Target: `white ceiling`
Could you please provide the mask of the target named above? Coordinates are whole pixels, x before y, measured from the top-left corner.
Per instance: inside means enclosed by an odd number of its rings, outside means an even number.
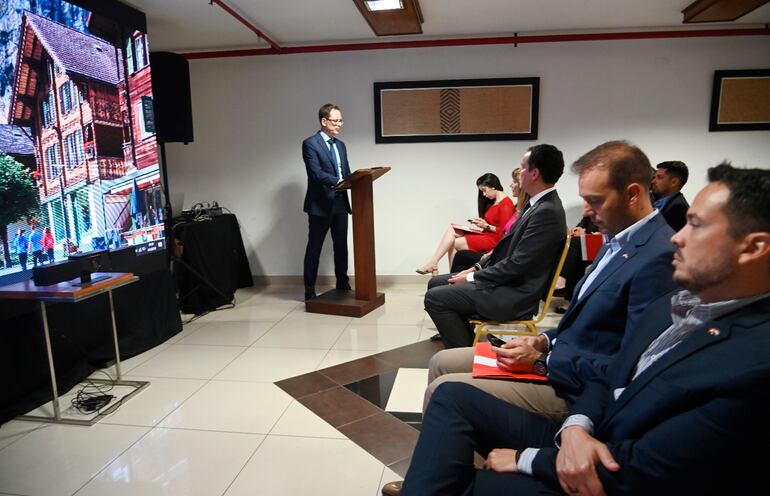
[[[351,0],[223,0],[232,8],[281,46],[292,46],[334,43],[456,38],[520,34],[564,33],[636,30],[688,29],[759,26],[770,23],[770,2],[733,23],[718,25],[711,24],[683,25],[681,10],[693,0],[419,0],[424,17],[423,36],[376,37]],[[153,50],[183,52],[267,47],[264,41],[215,4],[210,6],[209,0],[122,0],[146,13],[150,43]]]

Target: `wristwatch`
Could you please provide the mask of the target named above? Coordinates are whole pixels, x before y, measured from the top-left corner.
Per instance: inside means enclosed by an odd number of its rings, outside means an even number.
[[[547,376],[547,370],[548,372],[547,364],[547,360],[548,353],[542,353],[535,361],[533,365],[533,369],[536,374],[542,376]]]

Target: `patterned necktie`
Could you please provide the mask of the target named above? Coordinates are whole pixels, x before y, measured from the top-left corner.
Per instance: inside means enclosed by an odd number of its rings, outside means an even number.
[[[340,161],[337,153],[335,144],[336,142],[335,138],[330,138],[328,141],[330,151],[335,165],[337,169],[339,179],[343,179],[343,175],[342,173]]]

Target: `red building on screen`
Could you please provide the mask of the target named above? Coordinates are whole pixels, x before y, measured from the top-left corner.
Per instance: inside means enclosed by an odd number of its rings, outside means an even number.
[[[130,231],[160,223],[159,213],[161,205],[157,148],[155,137],[149,58],[145,34],[138,32],[121,34],[103,29],[95,29],[113,41],[77,31],[27,11],[22,19],[9,116],[10,124],[32,128],[42,215],[47,215],[58,244],[68,238],[85,251],[117,244]],[[143,196],[144,211],[139,219],[131,219],[129,204],[135,179]],[[98,28],[99,19],[91,18],[92,23]]]

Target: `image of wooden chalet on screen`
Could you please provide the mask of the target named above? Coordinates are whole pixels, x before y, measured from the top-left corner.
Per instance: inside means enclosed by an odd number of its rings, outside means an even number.
[[[395,82],[374,82],[375,120],[375,143],[439,142],[444,141],[537,140],[538,127],[539,78],[512,78]]]
[[[138,31],[125,33],[112,22],[89,12],[85,33],[30,12],[24,12],[19,30],[18,47],[8,113],[9,124],[28,130],[35,152],[36,183],[40,201],[40,223],[51,227],[58,247],[75,247],[80,251],[121,246],[135,230],[162,229],[159,163],[155,135],[149,57],[145,34]]]

